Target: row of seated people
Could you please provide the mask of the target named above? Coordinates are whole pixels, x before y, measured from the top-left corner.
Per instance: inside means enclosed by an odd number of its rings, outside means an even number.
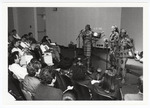
[[[63,100],[74,99],[84,100],[97,99],[101,100],[110,99],[121,99],[121,96],[117,96],[119,93],[119,87],[115,87],[116,91],[115,89],[112,93],[102,91],[101,88],[103,86],[99,86],[101,85],[105,86],[105,84],[101,83],[104,79],[103,78],[104,74],[103,72],[101,73],[99,78],[97,78],[97,72],[95,72],[91,75],[88,75],[86,71],[86,67],[80,62],[78,60],[73,63],[74,62],[67,59],[61,60],[57,66],[53,65],[54,66],[48,66],[48,65],[43,67],[41,62],[36,59],[37,58],[32,58],[30,62],[28,63],[26,67],[21,67],[19,64],[20,60],[19,56],[19,52],[15,51],[10,55],[11,63],[9,63],[9,69],[13,74],[14,78],[18,79],[20,83],[20,87],[23,92],[27,91],[31,94],[32,98],[30,99],[39,100],[60,100],[65,99]],[[101,98],[95,98],[92,96],[99,93],[101,94]],[[71,87],[75,87],[71,89],[68,88]],[[65,62],[68,61],[70,62]]]
[[[117,84],[115,84],[114,88],[107,82],[111,81],[107,79],[107,74],[105,74],[109,72],[101,72],[101,69],[99,69],[91,75],[87,75],[86,68],[80,63],[78,62],[74,63],[71,67],[71,61],[70,63],[66,62],[67,59],[61,61],[59,66],[57,68],[54,66],[48,66],[44,68],[42,68],[42,66],[40,62],[33,58],[27,66],[27,75],[25,75],[24,79],[17,81],[21,84],[20,86],[23,93],[26,92],[30,93],[30,98],[25,95],[26,99],[43,100],[63,100],[89,100],[93,99],[94,100],[121,100],[122,98],[120,89]],[[130,100],[131,98],[136,100],[137,99],[142,96],[142,86],[138,86],[140,87],[140,92],[137,94],[129,94],[125,95],[125,99],[126,99]],[[116,83],[118,83],[114,79],[110,79],[112,80]],[[14,76],[15,76],[17,80],[18,78],[15,74]],[[56,93],[58,94],[56,96],[55,92]],[[17,55],[16,58],[17,60]],[[143,84],[138,84],[141,85]]]
[[[33,35],[31,32],[27,34],[24,34],[20,39],[20,36],[18,35],[16,30],[12,30],[9,35],[8,42],[8,58],[9,72],[9,79],[8,79],[10,84],[9,92],[13,95],[19,100],[22,99],[20,96],[14,95],[16,94],[20,94],[21,92],[20,90],[16,89],[14,89],[16,86],[18,89],[18,81],[21,82],[22,82],[26,75],[28,74],[27,69],[27,65],[30,63],[31,59],[35,59],[39,61],[42,65],[42,67],[44,67],[48,65],[53,65],[53,62],[59,62],[60,60],[60,55],[59,57],[60,51],[60,50],[58,46],[47,39],[49,37],[45,35],[40,43],[36,41],[33,37]],[[14,75],[16,78],[17,79],[13,79]],[[46,56],[48,56],[48,61],[46,57]],[[12,88],[13,88],[13,92],[12,93]]]

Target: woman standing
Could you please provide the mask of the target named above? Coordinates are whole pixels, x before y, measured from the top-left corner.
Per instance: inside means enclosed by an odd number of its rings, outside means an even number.
[[[87,61],[87,70],[89,74],[90,72],[90,67],[91,55],[92,41],[92,36],[93,32],[91,30],[90,25],[86,25],[85,28],[85,30],[81,31],[82,39],[83,37],[83,42],[84,56],[86,57]]]

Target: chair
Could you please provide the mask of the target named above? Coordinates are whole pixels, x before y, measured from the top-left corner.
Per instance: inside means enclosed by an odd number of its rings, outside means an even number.
[[[16,99],[17,100],[25,100],[25,98],[22,92],[20,87],[20,83],[18,79],[14,78],[13,74],[9,69],[8,72],[8,90]]]
[[[27,101],[28,100],[33,100],[33,97],[31,93],[30,92],[23,89],[20,90],[23,92],[23,93]]]
[[[71,79],[70,77],[69,79],[69,77],[65,75],[61,75],[62,79],[63,79],[67,86],[72,86],[73,85]]]
[[[22,82],[21,84],[20,82],[20,87],[23,94],[26,100],[33,100],[33,96],[29,91],[24,89],[23,86]]]
[[[75,91],[73,90],[68,90],[64,92],[63,95],[63,100],[67,101],[71,100],[69,101],[73,100],[76,100],[77,99],[77,95]]]
[[[72,85],[74,85],[74,90],[76,91],[77,95],[77,100],[91,100],[90,89],[85,85],[83,85],[79,83],[76,82]]]
[[[58,72],[56,72],[55,76],[56,74],[56,78],[55,87],[61,89],[63,91],[67,89],[67,85],[64,80]]]
[[[113,100],[113,98],[111,96],[103,95],[92,90],[92,100]]]

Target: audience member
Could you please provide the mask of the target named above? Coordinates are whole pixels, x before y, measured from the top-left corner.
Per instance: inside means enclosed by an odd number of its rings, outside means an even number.
[[[19,35],[17,34],[17,30],[15,29],[13,29],[12,32],[13,37],[16,39],[21,39]]]
[[[39,84],[36,90],[34,99],[37,100],[62,100],[63,93],[62,90],[55,88],[54,89],[54,84],[56,80],[55,72],[53,68],[54,67],[45,67],[47,68],[43,68],[40,73],[40,76],[39,76],[41,80],[41,84]]]
[[[20,52],[16,51],[14,52],[10,55],[8,61],[9,59],[9,70],[13,72],[13,74],[19,79],[17,80],[21,80],[20,81],[24,79],[24,78],[28,73],[27,74],[27,69],[24,67],[22,67],[19,65],[20,61],[19,53]]]
[[[28,35],[24,34],[26,35],[24,35],[21,37],[21,41],[20,45],[24,48],[29,48],[30,46],[30,44],[28,42]]]
[[[33,33],[31,32],[28,33],[29,37],[33,37]]]
[[[11,53],[16,52],[14,51],[18,51],[19,52],[19,56],[22,56],[24,52],[19,48],[20,43],[21,43],[20,39],[15,39],[12,43],[13,45],[13,49],[12,47]]]
[[[22,85],[23,83],[23,87],[26,91],[27,90],[34,96],[35,95],[35,91],[37,87],[40,83],[40,81],[36,76],[38,75],[41,68],[41,63],[35,59],[32,59],[28,65],[27,64],[27,69],[28,75],[26,75],[24,79]]]
[[[41,41],[41,43],[47,42],[49,44],[52,42],[50,41],[52,40],[48,39],[48,36],[44,36]]]

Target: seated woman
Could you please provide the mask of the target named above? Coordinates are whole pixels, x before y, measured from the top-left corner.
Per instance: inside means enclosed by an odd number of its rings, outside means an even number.
[[[54,84],[56,80],[55,72],[53,68],[54,67],[45,67],[47,68],[43,68],[40,72],[39,79],[40,77],[41,82],[38,86],[35,92],[35,94],[34,99],[37,100],[62,100],[63,93],[62,90],[55,88],[54,89]]]
[[[41,63],[35,59],[32,59],[28,65],[27,64],[27,69],[28,75],[26,75],[22,83],[23,84],[23,88],[26,90],[27,90],[34,96],[36,88],[37,88],[38,84],[40,84],[40,81],[36,76],[39,72],[41,68]]]
[[[28,40],[28,36],[29,35],[25,34],[21,37],[21,41],[20,46],[23,48],[29,48],[30,46],[30,45],[27,40]]]
[[[39,45],[35,43],[33,43],[32,45],[31,43],[31,48],[30,52],[32,53],[33,57],[40,61],[41,61],[42,57],[42,52]]]
[[[20,64],[20,60],[19,53],[20,52],[16,51],[14,52],[10,55],[8,60],[9,60],[8,64],[9,62],[9,70],[13,72],[14,75],[15,73],[15,76],[19,79],[17,80],[21,80],[20,81],[24,79],[24,77],[28,74],[27,71],[26,67],[22,66],[21,68]]]
[[[11,51],[11,53],[15,52],[16,51],[20,52],[19,53],[20,58],[24,53],[19,47],[21,42],[20,39],[15,39],[12,43],[13,47]]]
[[[51,43],[51,40],[49,38],[48,40],[48,36],[44,36],[41,41],[41,43],[42,43],[46,42]]]

